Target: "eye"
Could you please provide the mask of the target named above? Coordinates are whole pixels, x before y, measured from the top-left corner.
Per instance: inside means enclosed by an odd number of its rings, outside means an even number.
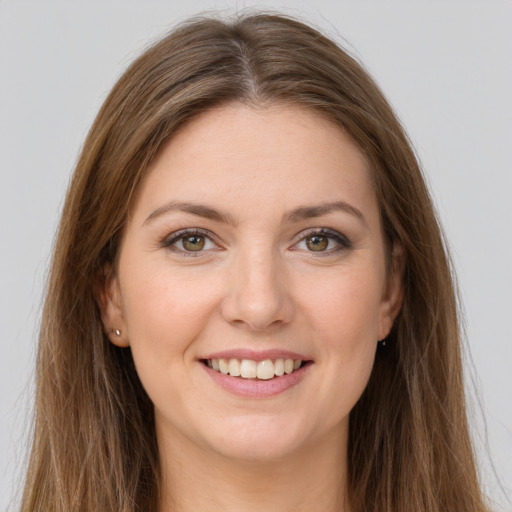
[[[198,254],[208,250],[217,249],[218,246],[207,233],[196,229],[194,230],[182,230],[172,234],[163,242],[163,246],[174,252],[192,255]]]
[[[342,234],[332,230],[323,228],[308,232],[293,248],[310,252],[325,253],[330,254],[349,248],[351,245],[350,241]]]
[[[312,251],[324,251],[328,249],[330,240],[327,236],[321,235],[312,235],[314,236],[309,236],[305,238],[305,242],[308,249]]]

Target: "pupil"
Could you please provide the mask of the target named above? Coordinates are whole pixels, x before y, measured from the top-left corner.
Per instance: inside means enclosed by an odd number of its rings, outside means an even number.
[[[308,238],[307,242],[308,248],[314,251],[322,251],[326,249],[328,244],[328,239],[324,236],[320,236],[316,235],[318,236],[312,236]]]
[[[201,250],[204,246],[204,238],[205,237],[193,235],[195,236],[190,236],[183,239],[183,245],[186,250],[193,251],[197,251]]]

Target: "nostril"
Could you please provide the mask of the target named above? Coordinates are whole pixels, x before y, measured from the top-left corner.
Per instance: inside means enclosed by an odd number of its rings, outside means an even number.
[[[222,302],[221,311],[223,318],[233,326],[246,328],[256,332],[274,329],[290,322],[294,315],[294,307],[286,285],[282,278],[274,272],[264,271],[257,273],[254,268],[244,269],[232,277],[227,294]],[[272,261],[267,264],[272,265]]]

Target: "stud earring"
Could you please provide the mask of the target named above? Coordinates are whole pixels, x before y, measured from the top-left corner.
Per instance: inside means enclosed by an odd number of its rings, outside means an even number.
[[[386,338],[382,339],[384,340],[379,340],[377,344],[377,345],[381,347],[385,347],[386,345]]]
[[[118,335],[118,338],[121,334],[121,331],[119,329],[115,329],[115,331],[114,331],[117,337]]]

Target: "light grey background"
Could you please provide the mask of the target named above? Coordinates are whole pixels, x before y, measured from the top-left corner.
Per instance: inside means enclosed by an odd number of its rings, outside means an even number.
[[[469,380],[475,381],[478,392],[472,394],[475,436],[484,480],[498,510],[512,510],[512,505],[494,479],[490,459],[510,498],[512,486],[512,189],[511,155],[512,137],[512,1],[366,1],[275,1],[263,5],[255,2],[202,0],[172,1],[48,1],[0,0],[0,238],[2,261],[0,268],[0,334],[2,353],[0,360],[0,510],[7,510],[13,492],[20,482],[33,389],[31,381],[42,288],[58,214],[76,156],[95,114],[116,78],[147,43],[182,18],[206,9],[234,9],[253,5],[281,9],[312,21],[348,47],[376,77],[405,124],[425,168],[452,250],[466,313],[467,334],[474,364],[468,364]],[[488,443],[479,408],[480,399],[487,424]]]

